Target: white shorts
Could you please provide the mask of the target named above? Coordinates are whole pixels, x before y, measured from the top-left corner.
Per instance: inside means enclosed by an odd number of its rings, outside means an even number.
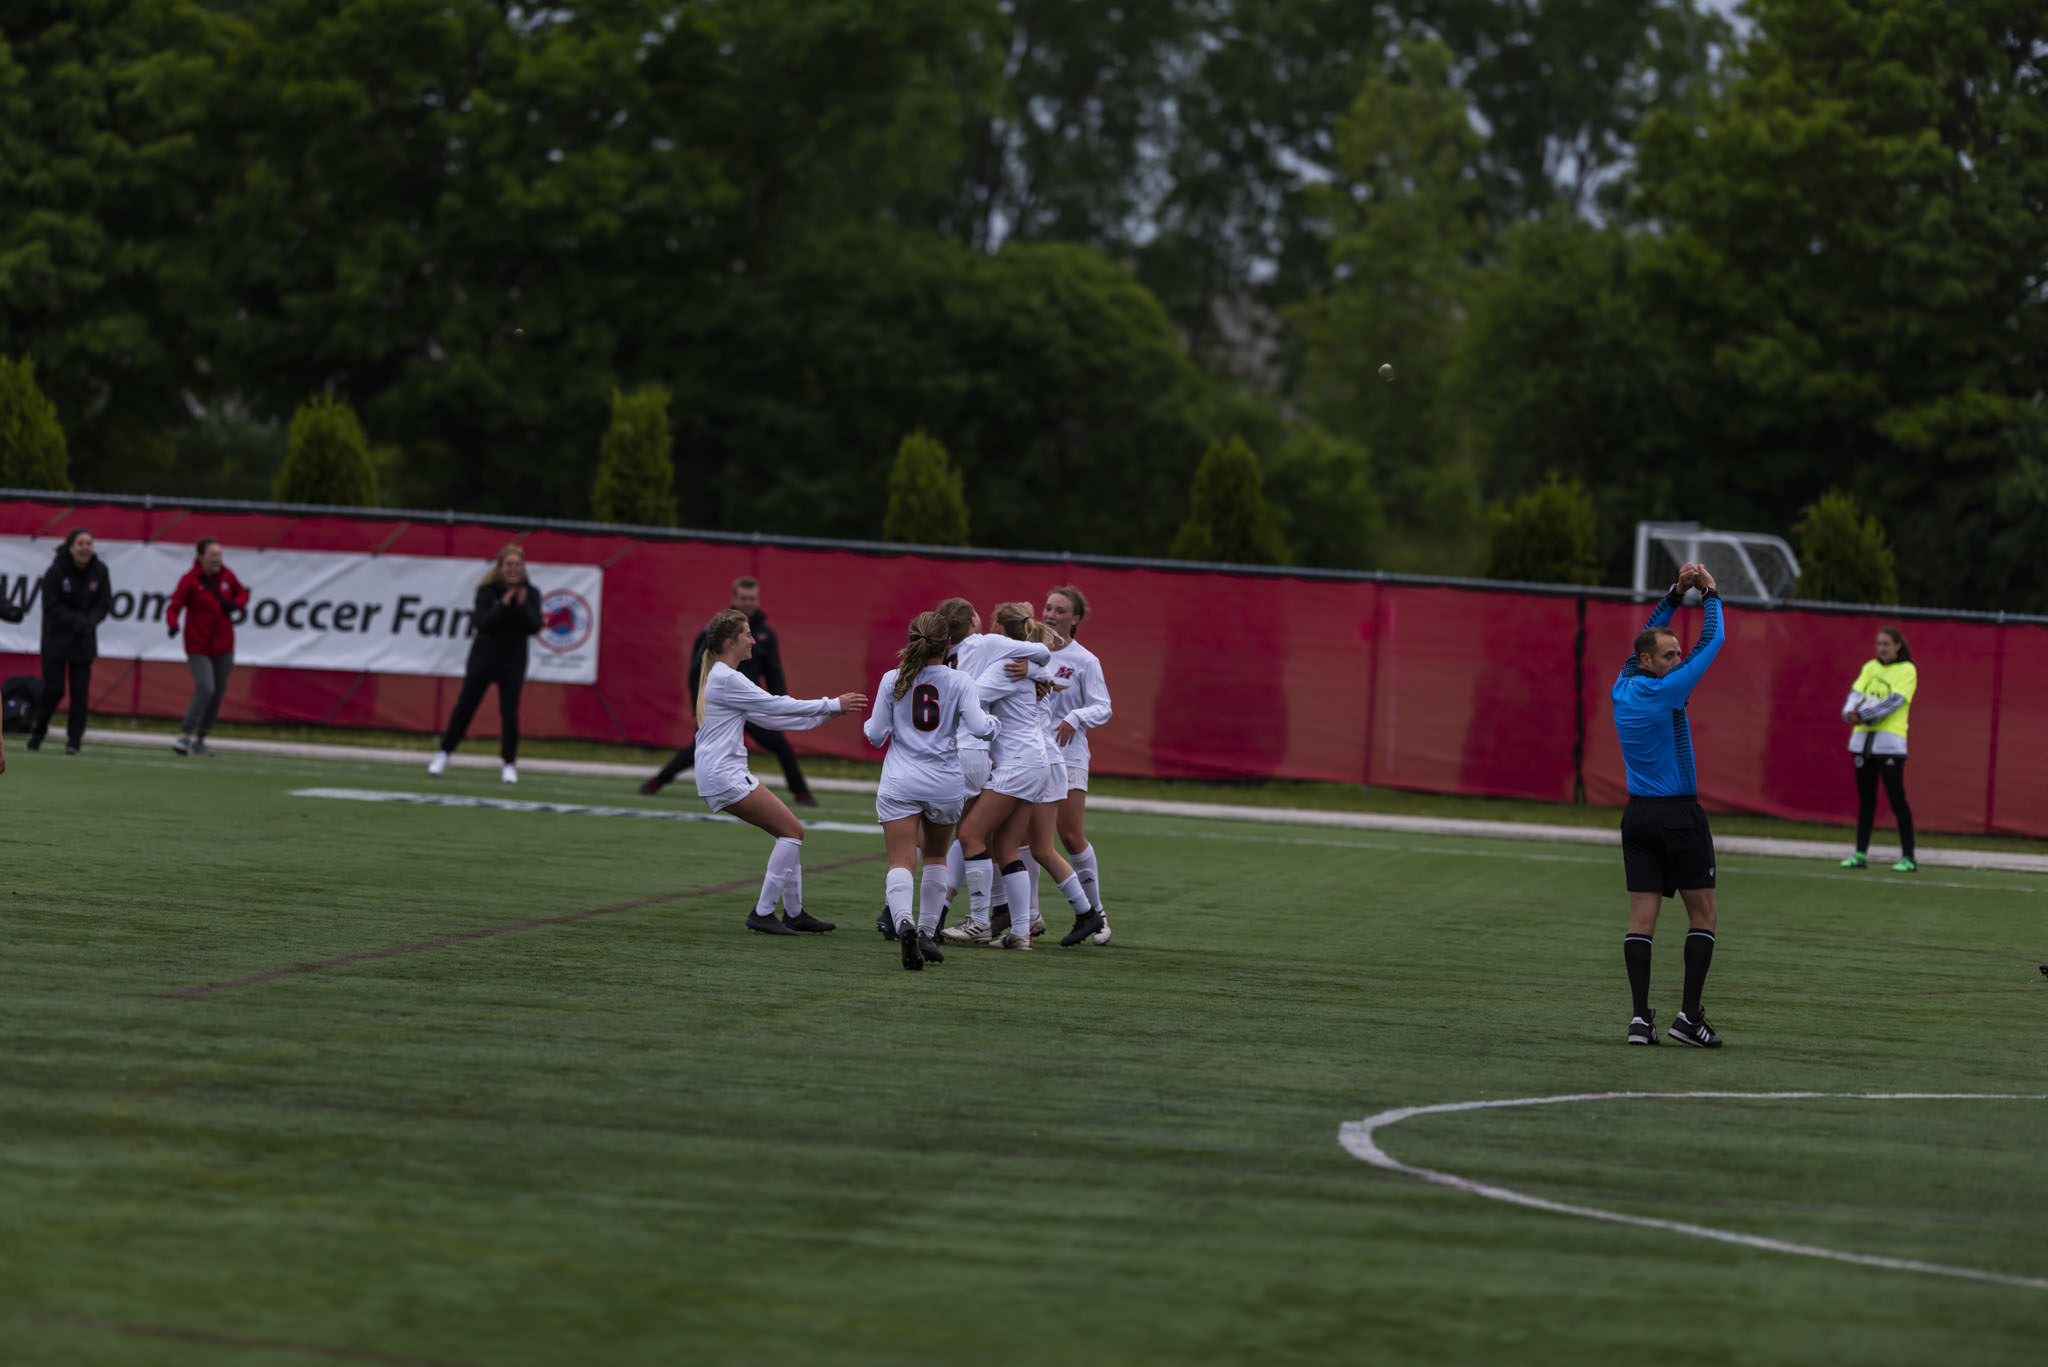
[[[1033,804],[1058,802],[1066,796],[1066,773],[1063,765],[1035,762],[1005,764],[997,767],[986,785],[987,790],[1004,794]]]
[[[886,822],[912,816],[921,816],[931,824],[944,826],[957,825],[962,814],[964,799],[945,802],[877,793],[876,812],[879,821]]]
[[[755,789],[760,786],[757,779],[748,774],[743,785],[712,793],[699,793],[713,812],[721,812],[743,800]]]
[[[988,785],[991,757],[989,750],[963,748],[957,751],[967,796],[977,795]]]
[[[1067,776],[1067,786],[1069,790],[1087,791],[1090,770],[1088,757],[1069,754],[1062,757]]]

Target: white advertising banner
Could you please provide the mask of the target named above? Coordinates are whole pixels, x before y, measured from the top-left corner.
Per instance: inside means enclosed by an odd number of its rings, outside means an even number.
[[[437,557],[225,548],[227,565],[250,591],[249,608],[236,615],[236,663],[242,665],[461,677],[472,640],[474,593],[490,562]],[[167,633],[165,614],[170,594],[194,560],[191,543],[97,542],[99,558],[108,566],[114,606],[97,633],[101,657],[183,662],[182,642]],[[604,572],[599,566],[529,563],[529,577],[542,594],[543,631],[530,644],[528,677],[539,682],[596,683]],[[0,598],[29,610],[22,623],[0,623],[0,651],[36,654],[40,649],[41,583],[62,540],[0,535]]]

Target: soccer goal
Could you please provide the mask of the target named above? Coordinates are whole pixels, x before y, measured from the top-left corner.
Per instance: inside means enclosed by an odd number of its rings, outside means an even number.
[[[1675,579],[1680,565],[1701,562],[1713,574],[1723,596],[1731,599],[1764,602],[1785,600],[1793,594],[1800,572],[1796,556],[1786,541],[1775,535],[1707,529],[1696,523],[1638,522],[1636,529],[1633,588],[1640,594],[1658,594]]]

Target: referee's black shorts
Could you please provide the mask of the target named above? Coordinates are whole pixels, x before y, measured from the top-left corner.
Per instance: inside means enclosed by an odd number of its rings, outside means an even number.
[[[1631,892],[1657,893],[1666,898],[1681,890],[1712,889],[1715,885],[1715,852],[1706,814],[1694,796],[1668,797],[1631,796],[1620,821],[1627,888]]]

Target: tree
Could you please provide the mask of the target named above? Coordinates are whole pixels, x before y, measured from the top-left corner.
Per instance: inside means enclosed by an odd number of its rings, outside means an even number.
[[[1196,468],[1191,494],[1191,514],[1174,538],[1169,554],[1172,558],[1236,564],[1287,564],[1287,552],[1262,492],[1258,459],[1239,437],[1212,444]]]
[[[1726,88],[1693,111],[1654,114],[1641,130],[1639,212],[1660,226],[1639,248],[1646,305],[1667,321],[1708,383],[1674,466],[1713,471],[1692,514],[1728,526],[1783,526],[1853,469],[1853,488],[1897,536],[1902,587],[1914,602],[1980,606],[2036,584],[2039,568],[2001,509],[2048,388],[2048,300],[2040,275],[2048,254],[2048,8],[2015,0],[1861,0],[1860,4],[1756,0],[1746,10],[1757,28]]]
[[[1358,444],[1334,436],[1311,424],[1289,433],[1266,467],[1264,486],[1281,538],[1294,554],[1295,563],[1321,568],[1365,570],[1376,565],[1385,528],[1385,511],[1368,452]]]
[[[1876,515],[1864,516],[1856,500],[1846,492],[1832,488],[1804,510],[1794,530],[1800,539],[1800,575],[1795,592],[1798,598],[1811,601],[1882,604],[1896,604],[1899,600],[1893,552]]]
[[[658,385],[648,385],[627,394],[613,393],[611,422],[602,442],[590,500],[594,520],[632,525],[673,527],[679,524],[669,416],[669,391]]]
[[[69,490],[66,440],[55,406],[37,386],[33,359],[26,357],[16,361],[0,354],[0,486],[31,490]]]
[[[1485,578],[1524,582],[1592,585],[1600,580],[1593,498],[1576,480],[1564,482],[1552,471],[1541,486],[1515,499],[1511,506],[1496,509],[1492,521]]]
[[[376,475],[364,430],[352,407],[329,394],[308,401],[296,411],[291,424],[286,460],[277,477],[273,496],[277,502],[344,507],[370,507],[379,502]]]
[[[888,503],[881,538],[886,541],[941,546],[963,546],[968,544],[968,511],[962,490],[962,474],[954,468],[944,447],[921,430],[906,436],[900,446],[889,479]]]

